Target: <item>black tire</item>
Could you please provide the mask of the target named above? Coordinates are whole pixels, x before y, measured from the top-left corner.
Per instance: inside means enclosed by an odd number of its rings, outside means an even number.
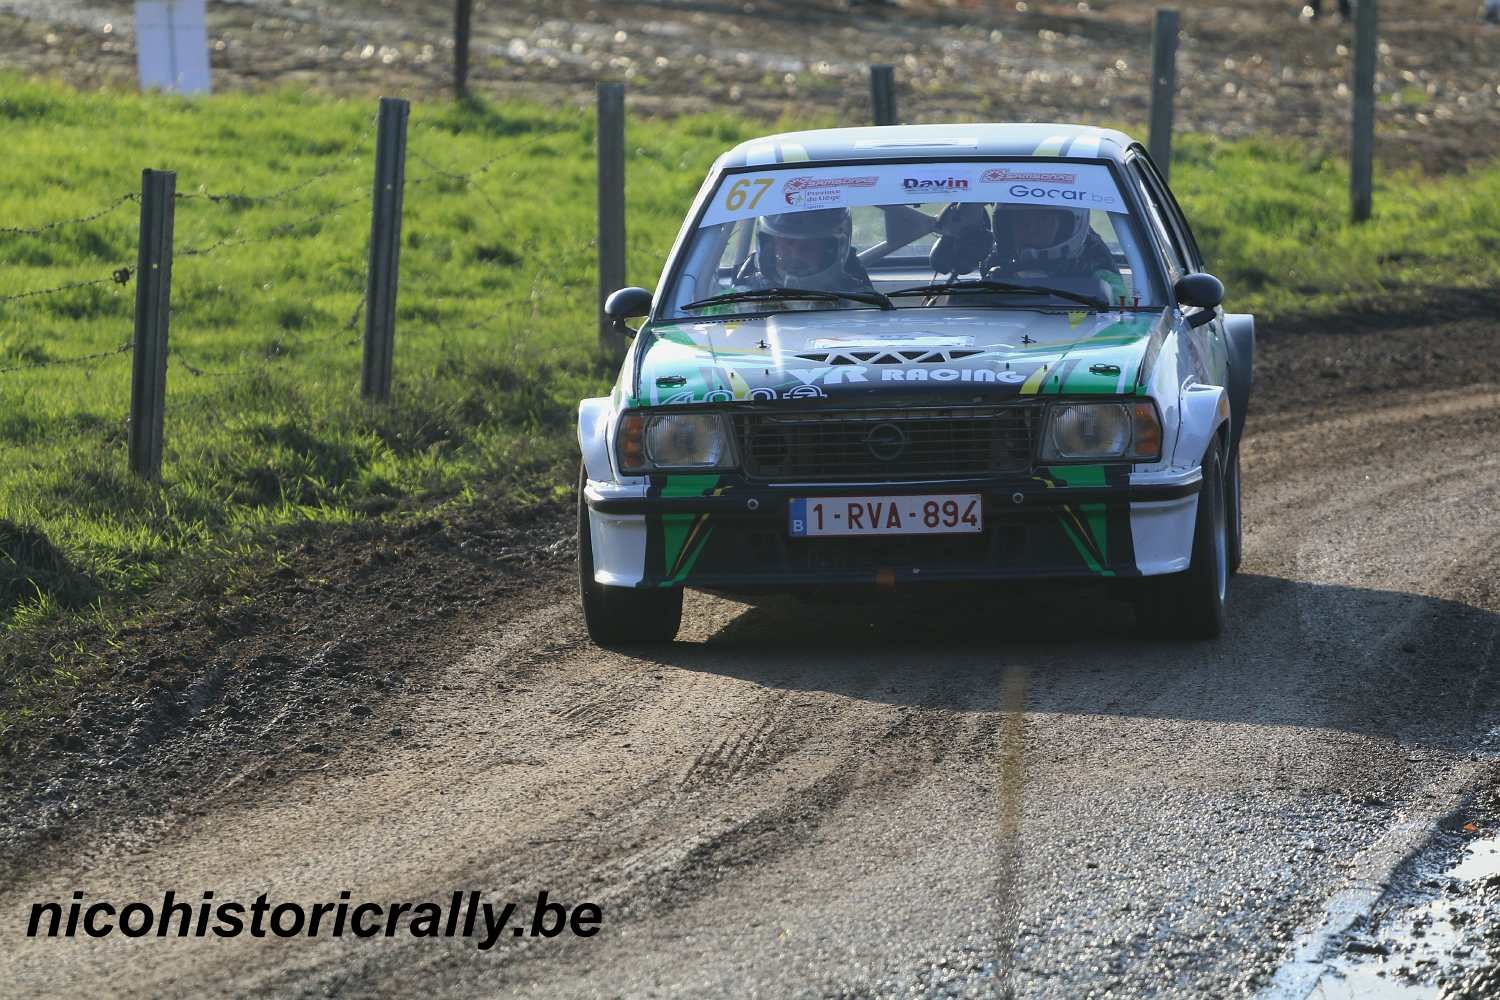
[[[1243,546],[1243,520],[1242,487],[1238,444],[1232,450],[1228,464],[1225,491],[1227,507],[1227,543],[1226,548],[1228,573],[1232,575],[1237,573],[1242,562]]]
[[[673,640],[680,626],[683,601],[683,589],[639,589],[601,585],[595,581],[589,512],[584,495],[585,475],[580,469],[578,489],[578,568],[580,596],[589,637],[597,644],[605,646],[644,643],[665,643]]]
[[[1199,497],[1190,567],[1184,572],[1141,580],[1136,602],[1137,622],[1143,634],[1158,638],[1211,639],[1220,635],[1225,627],[1228,571],[1228,509],[1223,452],[1216,443],[1203,458],[1203,479]]]

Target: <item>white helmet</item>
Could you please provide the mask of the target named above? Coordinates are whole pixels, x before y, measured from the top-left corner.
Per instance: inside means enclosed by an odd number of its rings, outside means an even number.
[[[759,218],[757,232],[757,260],[761,276],[773,285],[786,285],[823,290],[835,290],[845,284],[845,266],[852,239],[852,222],[848,209],[836,208],[768,215]]]
[[[1087,237],[1091,231],[1088,209],[1025,205],[1008,208],[1007,213],[1049,214],[1056,220],[1055,234],[1044,247],[1018,247],[1017,261],[1021,263],[1070,261],[1081,256]],[[1018,217],[1012,214],[1012,233]]]

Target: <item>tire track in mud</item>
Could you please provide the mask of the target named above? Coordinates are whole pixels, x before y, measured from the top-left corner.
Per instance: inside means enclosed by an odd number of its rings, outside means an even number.
[[[633,920],[662,920],[681,910],[709,904],[724,882],[771,861],[780,864],[818,851],[820,829],[842,815],[897,809],[902,798],[958,751],[967,751],[994,740],[994,704],[986,712],[954,713],[950,707],[958,695],[940,679],[921,685],[920,705],[896,705],[758,688],[743,697],[720,700],[715,709],[738,720],[735,732],[702,740],[680,780],[669,784],[663,771],[597,811],[608,816],[609,831],[595,842],[586,828],[566,844],[567,884],[588,884],[591,897]],[[523,985],[540,953],[528,947],[514,954],[503,982]],[[587,945],[561,941],[549,947],[545,959],[553,963],[587,959]],[[699,677],[690,673],[685,688],[662,700],[661,711],[668,713],[697,694]],[[799,668],[785,681],[814,688],[821,672],[816,664]],[[380,974],[410,984],[404,962],[382,965]],[[847,663],[841,660],[828,667],[834,677],[842,677]],[[620,669],[625,658],[610,656],[603,669]],[[824,737],[830,728],[847,736],[830,744]],[[442,963],[419,958],[419,967],[435,968]],[[543,869],[564,858],[549,852]]]
[[[786,692],[779,692],[763,699],[754,716],[731,728],[733,732],[695,756],[677,785],[677,792],[692,792],[701,787],[720,785],[730,782],[748,770],[771,761],[758,759],[770,749],[772,729],[780,709],[787,697]]]

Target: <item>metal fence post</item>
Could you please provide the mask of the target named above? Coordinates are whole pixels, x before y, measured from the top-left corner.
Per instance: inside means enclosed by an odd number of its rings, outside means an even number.
[[[625,340],[604,313],[604,303],[609,294],[626,284],[625,150],[625,89],[622,83],[601,83],[597,85],[597,118],[598,304],[599,344],[601,352],[614,359],[624,358]]]
[[[1179,26],[1178,12],[1174,9],[1158,9],[1155,15],[1152,50],[1152,72],[1148,148],[1152,159],[1165,180],[1170,175],[1176,68],[1175,63]]]
[[[391,387],[395,320],[404,189],[404,180],[409,102],[399,99],[381,98],[380,103],[367,283],[367,300],[361,388],[363,398],[384,402],[389,400]]]
[[[1373,193],[1373,168],[1376,60],[1377,52],[1377,13],[1376,0],[1358,0],[1355,15],[1350,182],[1351,188],[1351,215],[1354,222],[1363,222],[1371,216]]]
[[[871,65],[870,70],[871,98],[874,125],[881,126],[897,124],[897,110],[893,67],[889,65]]]
[[[128,434],[129,465],[131,472],[151,482],[159,479],[162,457],[175,203],[175,172],[143,170],[137,275],[131,401]]]
[[[470,46],[472,15],[472,0],[456,0],[455,22],[454,73],[454,84],[455,98],[461,101],[467,99],[468,95],[467,81],[469,69]]]

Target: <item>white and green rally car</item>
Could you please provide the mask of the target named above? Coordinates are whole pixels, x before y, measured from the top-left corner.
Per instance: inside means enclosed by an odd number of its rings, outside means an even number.
[[[605,311],[618,322],[645,316],[610,396],[580,403],[579,565],[583,607],[591,637],[602,643],[670,640],[679,627],[684,587],[744,593],[842,585],[912,586],[940,582],[1064,578],[1111,579],[1134,599],[1143,630],[1160,636],[1213,637],[1223,628],[1228,577],[1239,565],[1241,522],[1238,450],[1248,404],[1254,335],[1252,316],[1222,313],[1223,286],[1208,273],[1183,214],[1141,145],[1119,132],[1075,125],[983,124],[842,129],[781,134],[744,143],[718,158],[690,210],[655,292],[626,287],[610,297]]]

